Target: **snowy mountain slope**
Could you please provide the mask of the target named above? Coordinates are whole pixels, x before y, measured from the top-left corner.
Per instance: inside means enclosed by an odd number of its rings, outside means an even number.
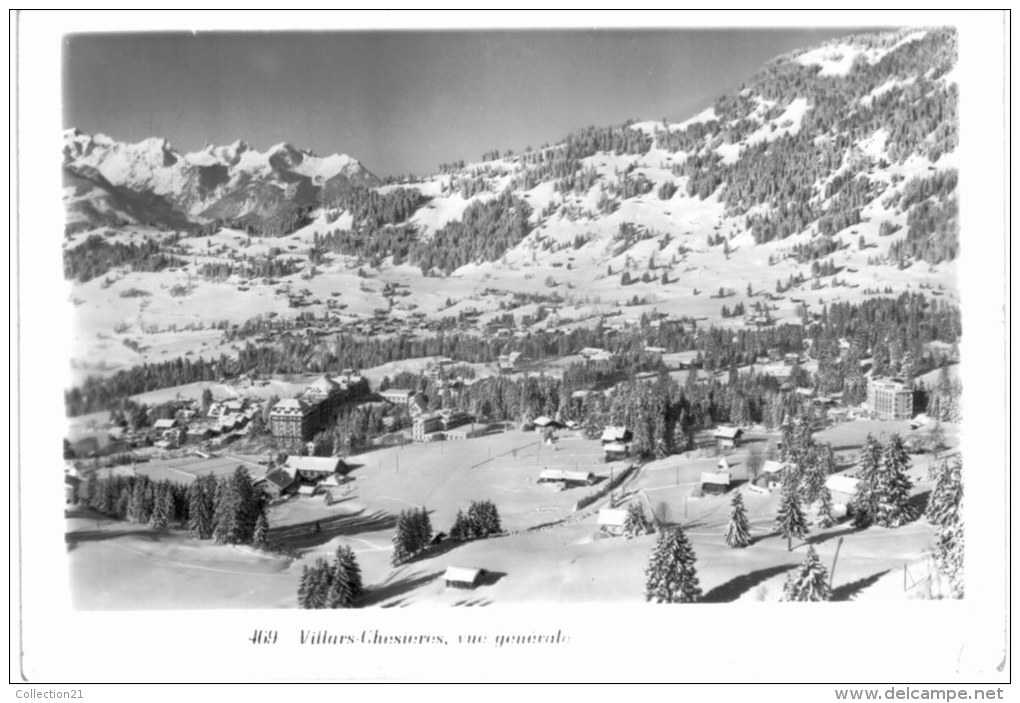
[[[573,325],[605,314],[636,318],[653,311],[707,319],[735,327],[771,320],[801,321],[804,309],[819,310],[828,303],[921,289],[955,300],[955,259],[960,247],[956,207],[957,130],[956,37],[951,29],[908,30],[848,38],[774,59],[734,92],[687,120],[583,128],[548,146],[522,153],[490,153],[477,162],[445,165],[438,174],[381,185],[349,157],[318,158],[284,143],[262,153],[241,142],[182,155],[158,139],[127,146],[74,133],[67,135],[66,160],[79,188],[65,190],[69,216],[80,233],[68,239],[65,270],[85,308],[100,303],[106,326],[219,320],[228,315],[236,323],[266,311],[291,315],[287,296],[265,277],[311,291],[305,312],[330,315],[329,297],[343,302],[347,323],[391,306],[383,292],[390,283],[407,288],[408,302],[430,319],[475,310],[487,321],[511,310],[532,316],[542,301],[558,301]],[[173,213],[204,224],[200,236],[176,239],[165,248],[175,261],[156,271],[151,259],[133,267],[130,252],[92,247],[97,254],[122,263],[104,290],[103,266],[69,251],[88,238],[88,226],[112,228],[117,221],[164,224],[158,202],[171,203]],[[188,288],[190,296],[119,297],[121,287],[143,287],[147,276],[161,289]],[[832,68],[853,53],[848,69]],[[166,235],[152,227],[153,241]]]

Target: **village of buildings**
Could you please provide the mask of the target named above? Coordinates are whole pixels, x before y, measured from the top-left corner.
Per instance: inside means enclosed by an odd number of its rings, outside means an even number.
[[[513,573],[543,534],[569,536],[569,555],[586,546],[599,551],[599,559],[647,558],[627,528],[628,505],[637,505],[653,525],[693,525],[694,540],[721,543],[732,495],[743,492],[757,540],[775,542],[774,552],[758,549],[766,565],[790,560],[784,541],[775,536],[773,513],[783,484],[782,431],[722,424],[697,429],[688,448],[666,457],[639,456],[634,450],[634,428],[608,422],[594,430],[560,412],[496,422],[455,403],[456,391],[478,380],[459,375],[464,366],[450,358],[429,359],[408,387],[395,387],[387,376],[373,388],[366,374],[354,368],[288,381],[251,372],[190,386],[160,406],[160,418],[133,430],[125,417],[113,424],[93,426],[65,444],[67,504],[81,505],[88,478],[137,477],[189,486],[205,476],[228,477],[242,466],[267,499],[272,534],[290,547],[286,557],[296,585],[302,566],[342,544],[355,546],[368,582],[382,583],[374,603],[385,603],[393,583],[423,583],[416,591],[422,600],[454,603],[461,586],[513,600],[533,598],[534,577]],[[913,385],[903,380],[868,377],[866,402],[849,408],[840,394],[822,395],[784,380],[783,389],[813,411],[815,440],[837,448],[837,470],[826,478],[837,526],[847,523],[856,491],[859,450],[867,436],[903,435],[914,458],[912,474],[916,490],[931,490],[931,465],[955,443],[956,426],[915,413]],[[908,563],[930,576],[930,531],[918,524],[892,553],[875,555],[868,540],[845,547],[840,567],[848,595],[858,594],[858,582],[868,583],[876,556],[884,556],[891,567]],[[430,511],[434,543],[418,559],[395,570],[388,559],[395,517],[410,506]],[[505,538],[439,547],[457,513],[477,499],[492,500],[500,511]],[[353,408],[371,409],[382,417],[375,429],[353,452],[321,443],[322,434]],[[756,361],[781,380],[814,363],[809,352],[770,351]],[[544,370],[513,351],[486,366],[484,378],[520,379]],[[671,374],[698,374],[697,356],[647,346],[643,352],[661,358]],[[293,607],[294,592],[269,590],[246,601],[255,607]],[[614,352],[587,346],[576,353],[577,363],[594,367],[614,363]],[[700,566],[705,581],[715,572],[733,577],[724,555],[710,553]],[[617,576],[602,575],[583,600],[615,593]],[[568,404],[576,411],[594,394],[611,398],[612,388],[573,391]],[[110,595],[81,594],[81,608],[118,607]],[[764,581],[739,597],[763,599],[769,587],[776,596],[782,587]],[[543,543],[537,558],[553,567],[562,557]],[[721,372],[703,372],[698,383],[726,375]],[[168,584],[186,581],[186,572],[168,576]],[[641,568],[636,561],[629,579],[640,581]],[[731,596],[724,576],[719,598]],[[930,439],[937,431],[941,445],[932,451]],[[94,569],[78,554],[78,569]],[[149,591],[146,607],[162,597]],[[650,382],[657,374],[638,374]]]

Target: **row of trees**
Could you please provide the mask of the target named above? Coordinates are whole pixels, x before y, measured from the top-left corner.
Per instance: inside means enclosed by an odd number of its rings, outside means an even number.
[[[353,551],[350,547],[341,545],[337,549],[333,561],[319,557],[312,566],[304,566],[298,589],[298,607],[304,609],[329,609],[352,608],[365,591],[363,587],[360,567]]]
[[[77,246],[63,248],[64,278],[85,282],[104,274],[117,267],[126,266],[137,272],[157,272],[167,268],[185,265],[185,261],[168,253],[166,249],[174,245],[178,240],[177,235],[170,235],[157,241],[147,237],[139,243],[133,242],[125,243],[117,241],[109,241],[94,233]]]
[[[209,475],[200,477],[188,487],[166,480],[155,481],[146,476],[128,476],[112,475],[101,479],[97,472],[89,473],[81,500],[88,508],[112,517],[162,529],[185,526],[193,536],[199,539],[212,539],[223,544],[250,544],[265,546],[269,544],[268,498],[264,492],[254,485],[248,471],[239,465],[231,475],[219,478]]]
[[[432,525],[427,511],[424,507],[401,511],[398,517],[393,538],[393,552],[390,563],[394,566],[402,564],[412,559],[429,546],[432,536]]]
[[[449,534],[450,539],[457,541],[465,541],[475,539],[483,539],[502,532],[502,528],[499,513],[494,503],[488,499],[481,501],[472,501],[466,513],[462,509],[458,511]]]

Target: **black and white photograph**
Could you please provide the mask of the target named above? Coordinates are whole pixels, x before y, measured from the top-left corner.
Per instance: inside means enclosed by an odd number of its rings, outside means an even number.
[[[903,680],[1008,682],[1008,505],[1005,198],[1004,65],[1009,13],[816,13],[809,24],[790,12],[742,25],[733,13],[638,13],[635,24],[551,15],[461,26],[447,14],[410,22],[341,13],[244,16],[170,13],[164,24],[138,11],[124,27],[101,14],[80,24],[29,11],[19,21],[42,38],[56,84],[34,85],[25,57],[19,66],[17,274],[17,456],[12,456],[12,515],[18,515],[20,664],[12,653],[12,681],[63,680],[55,661],[24,668],[44,581],[66,590],[67,651],[133,649],[111,633],[153,617],[170,640],[201,639],[206,616],[230,621],[228,658],[277,662],[223,680],[475,680],[449,662],[501,653],[491,680],[762,682],[896,681],[881,653],[904,651]],[[388,663],[360,670],[286,669],[311,644],[316,658],[394,646]],[[111,666],[98,680],[216,681],[208,661],[184,670],[150,661],[133,674]],[[524,662],[576,649],[629,664],[531,671],[502,667],[527,646]],[[617,651],[679,641],[712,663],[673,669]],[[972,77],[982,41],[996,50],[983,82]],[[399,664],[418,650],[445,662],[428,671]],[[52,100],[38,125],[23,103],[37,92]],[[762,630],[783,625],[787,666]],[[976,130],[1000,149],[983,157],[965,137]],[[443,627],[478,622],[477,642]],[[843,656],[862,656],[863,671],[837,667]],[[964,627],[985,628],[977,653]],[[45,173],[37,193],[24,168]],[[31,550],[46,542],[46,570]],[[805,672],[796,658],[826,663]]]

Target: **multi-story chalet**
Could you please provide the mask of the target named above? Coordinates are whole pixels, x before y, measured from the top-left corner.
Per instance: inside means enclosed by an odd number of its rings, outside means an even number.
[[[888,420],[910,420],[913,414],[913,391],[905,384],[892,379],[870,378],[868,384],[868,408],[877,415],[879,419]]]
[[[417,416],[414,420],[412,427],[412,437],[414,441],[421,442],[426,441],[426,436],[432,433],[443,429],[443,421],[441,416],[437,413],[430,413]]]
[[[307,387],[301,396],[280,401],[270,410],[269,423],[270,431],[275,437],[308,441],[335,419],[339,406],[346,400],[350,399],[355,389],[351,387],[361,379],[347,376],[340,383],[324,375]]]
[[[303,441],[308,441],[313,437],[316,429],[316,413],[309,403],[297,398],[282,399],[272,407],[269,417],[270,432],[275,436],[281,438],[299,439]]]

